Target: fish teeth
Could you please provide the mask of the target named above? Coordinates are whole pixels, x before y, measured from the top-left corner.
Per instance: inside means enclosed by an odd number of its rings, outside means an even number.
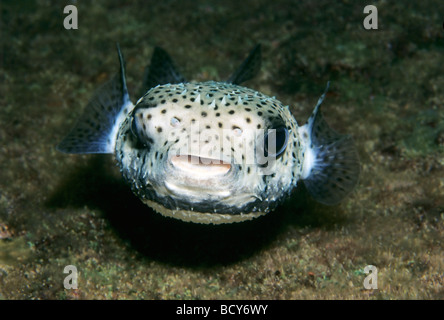
[[[185,95],[187,93],[187,89],[185,88],[181,93],[181,95]]]
[[[200,97],[200,93],[199,93],[195,100],[196,102],[200,103],[201,98]]]
[[[222,101],[221,100],[222,105],[225,105],[226,103],[226,97],[224,94]]]
[[[242,104],[243,102],[241,96],[239,96],[238,99],[238,104]]]

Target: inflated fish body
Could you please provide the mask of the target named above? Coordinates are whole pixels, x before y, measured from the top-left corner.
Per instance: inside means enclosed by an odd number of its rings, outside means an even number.
[[[354,188],[359,174],[359,161],[351,137],[337,133],[328,126],[321,114],[320,109],[325,93],[321,97],[306,125],[299,126],[287,106],[276,99],[239,85],[255,75],[260,67],[260,46],[256,46],[238,70],[225,82],[187,82],[176,69],[167,53],[156,47],[143,83],[144,94],[134,106],[130,99],[126,86],[123,58],[119,48],[120,72],[96,92],[76,126],[58,146],[59,151],[70,153],[114,153],[125,180],[131,185],[134,193],[145,203],[163,215],[191,222],[216,224],[245,221],[268,213],[287,197],[301,179],[316,200],[326,204],[336,204]]]

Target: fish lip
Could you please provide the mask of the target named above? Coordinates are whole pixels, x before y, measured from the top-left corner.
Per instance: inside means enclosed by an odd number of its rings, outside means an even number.
[[[180,172],[192,174],[196,178],[206,179],[215,178],[220,176],[224,176],[230,173],[233,169],[233,165],[229,162],[216,158],[211,158],[188,154],[183,154],[181,155],[174,155],[170,156],[169,161],[171,167]]]

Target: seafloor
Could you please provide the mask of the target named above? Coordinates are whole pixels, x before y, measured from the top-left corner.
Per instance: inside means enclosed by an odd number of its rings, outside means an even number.
[[[130,1],[0,1],[0,299],[444,299],[444,267],[443,241],[444,221],[444,1],[373,1],[378,10],[378,30],[364,30],[364,2],[354,1]],[[130,93],[137,93],[144,69],[156,45],[163,47],[172,55],[183,74],[193,80],[226,79],[257,42],[263,46],[263,63],[261,75],[245,85],[288,103],[300,124],[306,120],[329,79],[331,88],[323,107],[325,118],[338,131],[351,134],[356,142],[362,164],[361,178],[356,190],[339,205],[330,207],[315,203],[301,186],[295,191],[293,197],[271,214],[252,222],[220,226],[195,225],[161,217],[143,205],[123,182],[111,156],[75,156],[58,153],[55,146],[75,122],[94,90],[118,70],[115,42],[120,44],[127,62],[127,72]],[[73,3],[78,7],[78,30],[65,30],[63,7]],[[79,272],[78,289],[64,289],[64,270],[66,265],[74,265]],[[377,289],[365,289],[366,265],[377,267]]]

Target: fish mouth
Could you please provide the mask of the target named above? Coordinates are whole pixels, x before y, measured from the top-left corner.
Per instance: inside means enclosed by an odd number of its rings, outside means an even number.
[[[232,165],[228,162],[218,159],[204,157],[191,155],[176,155],[171,157],[170,161],[173,167],[178,170],[183,172],[192,174],[196,178],[208,178],[220,176],[225,175],[229,173],[232,167]]]
[[[176,198],[186,198],[194,202],[204,200],[218,201],[231,196],[233,191],[233,179],[235,179],[235,166],[229,162],[220,159],[210,158],[188,154],[183,154],[179,155],[171,155],[168,162],[165,179],[162,183],[170,195]]]

